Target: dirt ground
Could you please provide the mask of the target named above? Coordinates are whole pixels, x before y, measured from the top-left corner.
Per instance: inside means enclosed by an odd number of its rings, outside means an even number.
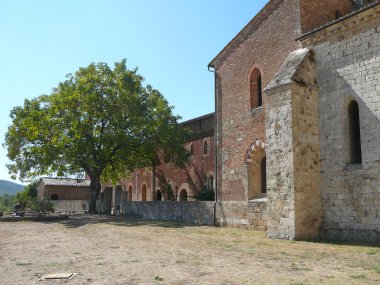
[[[344,284],[380,284],[380,247],[373,246],[351,245],[273,240],[266,238],[264,233],[241,229],[198,226],[186,226],[178,224],[99,216],[78,216],[66,221],[48,222],[0,222],[0,285],[25,284],[212,284]],[[77,273],[71,280],[51,280],[39,281],[41,275],[64,272]]]

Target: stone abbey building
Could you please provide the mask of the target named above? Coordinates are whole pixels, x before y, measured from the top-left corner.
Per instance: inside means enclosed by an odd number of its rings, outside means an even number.
[[[296,239],[326,238],[330,239],[380,241],[380,1],[348,0],[271,0],[208,65],[215,76],[215,113],[181,123],[193,131],[193,137],[186,146],[193,153],[186,169],[177,169],[161,155],[154,171],[150,168],[135,170],[129,179],[122,181],[119,186],[103,185],[98,207],[102,212],[139,213],[150,218],[173,218],[175,211],[184,222],[189,220],[199,223],[240,226],[266,231],[271,238]],[[215,191],[215,202],[191,203],[195,195],[205,188]],[[171,203],[140,203],[146,201],[164,201],[179,201]]]
[[[242,224],[258,229],[266,229],[269,237],[291,239],[311,239],[319,237],[337,239],[378,240],[380,236],[380,5],[378,1],[328,0],[271,0],[211,62],[208,67],[215,72],[216,129],[216,182],[217,196],[216,221],[221,224],[231,225]]]

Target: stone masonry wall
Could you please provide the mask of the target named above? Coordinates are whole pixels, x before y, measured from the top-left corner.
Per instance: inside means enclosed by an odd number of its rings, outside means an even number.
[[[216,204],[216,224],[222,226],[230,226],[250,228],[251,229],[261,231],[265,231],[267,228],[267,210],[266,212],[267,204],[267,198],[262,198],[260,199],[253,200],[246,202],[242,202],[238,201],[234,202],[220,202]]]
[[[314,54],[307,49],[300,49],[290,54],[266,90],[268,100],[267,111],[267,149],[269,161],[267,166],[268,184],[268,235],[274,238],[297,239],[309,239],[318,237],[321,218],[321,201],[319,175],[319,135],[318,112],[318,90],[315,79],[316,75]]]
[[[294,189],[295,193],[294,197],[295,211],[295,239],[316,239],[319,235],[319,227],[321,223],[322,209],[320,186],[320,157],[319,134],[318,97],[319,89],[316,84],[316,74],[314,52],[309,52],[306,57],[298,68],[297,72],[292,81],[297,83],[292,85],[292,97],[293,145],[294,157],[293,161],[294,165]]]
[[[286,239],[295,237],[295,222],[294,191],[294,160],[292,131],[293,121],[291,102],[291,90],[286,86],[280,87],[274,94],[267,95],[268,105],[270,107],[267,111],[267,177],[268,217],[267,221],[268,231],[268,236],[275,238],[281,238]]]
[[[123,214],[141,217],[145,219],[156,220],[160,220],[180,222],[189,224],[208,225],[214,225],[214,202],[175,202],[165,201],[143,202],[130,202],[128,201],[123,203]]]
[[[322,237],[343,240],[368,240],[375,241],[380,239],[380,70],[380,7],[376,11],[368,11],[368,15],[362,15],[361,19],[348,19],[344,26],[325,35],[314,44],[318,74],[318,84],[322,87],[319,96],[321,160],[321,183],[323,210],[323,221],[321,232]],[[349,164],[348,123],[348,103],[354,99],[359,106],[362,159],[362,164]],[[318,39],[317,35],[313,38]]]

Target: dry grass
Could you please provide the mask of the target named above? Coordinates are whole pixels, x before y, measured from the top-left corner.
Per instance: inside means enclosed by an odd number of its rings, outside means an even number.
[[[273,240],[266,238],[264,233],[241,229],[185,226],[171,223],[128,220],[120,218],[82,216],[73,218],[68,221],[39,223],[35,222],[0,223],[0,284],[78,284],[241,284],[380,284],[380,248],[375,246],[349,245]],[[39,277],[46,273],[74,272],[79,274],[69,281],[56,280],[38,282]]]

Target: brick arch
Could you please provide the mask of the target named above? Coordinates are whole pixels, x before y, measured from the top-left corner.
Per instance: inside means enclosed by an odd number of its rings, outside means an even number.
[[[187,199],[190,200],[188,199],[192,200],[192,196],[191,196],[193,192],[189,184],[187,183],[182,183],[180,187],[178,189],[177,201],[180,201],[180,194],[182,190],[185,190],[187,193]]]
[[[261,149],[265,151],[265,143],[260,140],[256,140],[250,145],[246,152],[244,159],[244,165],[249,165],[252,161],[253,156],[255,151],[256,151],[259,149]]]

